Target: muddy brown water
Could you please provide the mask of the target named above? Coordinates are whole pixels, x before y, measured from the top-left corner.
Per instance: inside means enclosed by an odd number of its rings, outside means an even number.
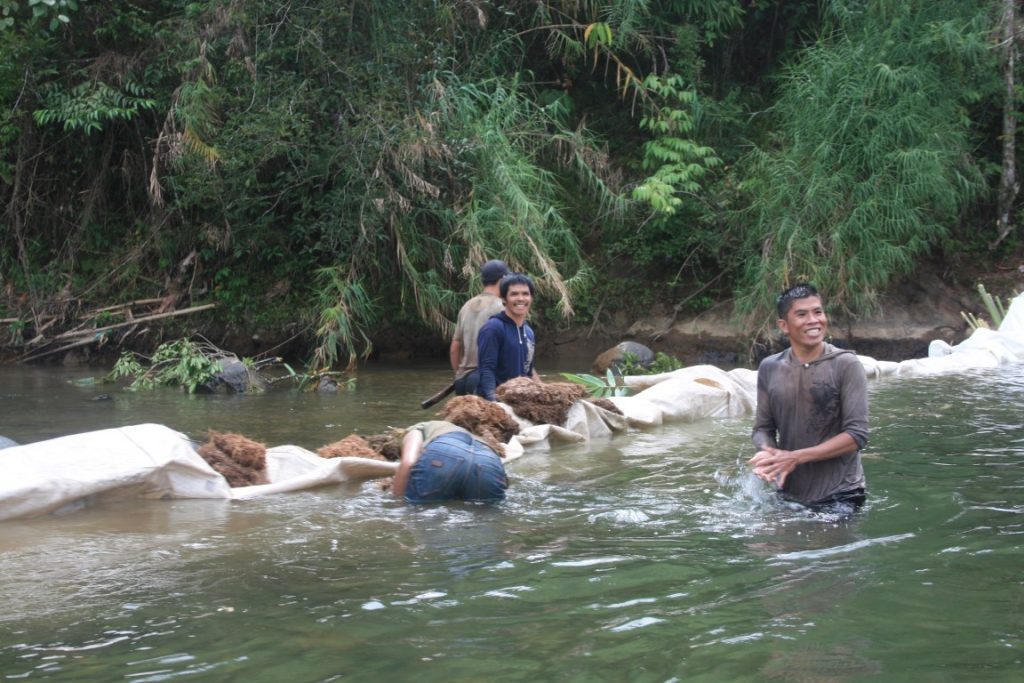
[[[66,515],[0,523],[0,679],[38,681],[620,681],[1016,681],[1024,675],[1024,365],[948,377],[876,380],[870,384],[872,435],[865,462],[871,495],[866,510],[851,520],[814,518],[778,504],[741,464],[750,455],[748,418],[668,425],[595,442],[531,452],[511,465],[509,499],[499,507],[448,505],[414,508],[394,501],[366,482],[243,501],[114,501]],[[422,419],[418,403],[448,379],[441,366],[376,366],[360,370],[356,391],[327,397],[280,389],[258,396],[188,396],[172,391],[129,393],[111,386],[70,384],[88,371],[0,367],[0,433],[22,442],[107,427],[156,421],[197,437],[207,428],[237,431],[272,445],[291,443],[313,448],[357,430],[368,433]]]

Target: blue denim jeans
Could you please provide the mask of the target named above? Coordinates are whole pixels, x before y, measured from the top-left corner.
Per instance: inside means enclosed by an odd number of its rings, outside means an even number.
[[[479,381],[479,370],[474,369],[454,381],[455,393],[457,396],[468,395],[476,395],[477,388]]]
[[[504,500],[508,483],[504,467],[499,456],[483,444],[464,433],[455,432],[440,436],[429,443],[411,469],[404,497],[409,503],[425,503],[455,500],[498,502]]]

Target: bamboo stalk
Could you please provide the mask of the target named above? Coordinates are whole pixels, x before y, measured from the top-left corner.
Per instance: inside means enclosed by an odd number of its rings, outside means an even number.
[[[202,305],[154,315],[137,318],[132,320],[89,330],[70,332],[55,336],[53,340],[67,339],[86,334],[93,336],[101,332],[170,317],[197,312],[214,308],[216,304],[210,304]]]
[[[51,355],[89,344],[97,341],[93,338],[85,339],[54,349],[19,358],[19,362],[26,362]]]
[[[126,303],[108,306],[101,308],[94,309],[79,317],[91,317],[102,312],[130,308],[134,306],[138,306],[149,305],[165,301],[166,297],[143,299],[131,301]]]

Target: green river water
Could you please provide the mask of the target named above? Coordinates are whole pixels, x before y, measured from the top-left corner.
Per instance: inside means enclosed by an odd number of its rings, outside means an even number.
[[[529,452],[510,466],[509,498],[502,506],[406,506],[364,482],[239,502],[181,500],[113,502],[61,516],[0,523],[0,681],[416,681],[420,683],[474,681],[1021,681],[1024,671],[1024,365],[952,376],[871,381],[871,441],[865,455],[870,501],[852,520],[816,518],[778,504],[741,464],[752,454],[749,418],[667,425],[590,443]],[[0,368],[0,433],[21,442],[110,427],[154,421],[198,437],[208,428],[239,432],[273,446],[291,442],[312,449],[358,430],[369,434],[423,419],[418,403],[448,380],[440,365],[361,369],[356,391],[322,397],[283,389],[252,396],[187,396],[171,391],[130,394],[114,387],[70,385],[84,370]]]

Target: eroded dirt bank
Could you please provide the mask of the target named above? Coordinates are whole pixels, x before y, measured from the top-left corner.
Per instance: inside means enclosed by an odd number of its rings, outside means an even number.
[[[937,338],[955,345],[971,333],[961,311],[989,318],[977,289],[978,282],[984,283],[989,292],[1007,299],[1024,289],[1024,269],[1004,269],[945,279],[940,273],[927,269],[900,280],[882,297],[875,313],[857,318],[834,316],[830,320],[832,342],[876,359],[896,361],[926,356],[929,342]],[[622,316],[612,316],[602,328],[573,328],[557,332],[552,340],[541,339],[539,354],[549,357],[595,355],[621,341],[630,340],[677,357],[687,364],[705,363],[723,365],[753,366],[761,357],[780,348],[781,335],[773,329],[754,329],[731,318],[729,302],[723,302],[698,315],[672,317],[670,306],[661,306],[650,315],[630,322]]]
[[[1006,300],[1024,289],[1024,258],[984,269],[949,271],[936,267],[924,268],[894,284],[881,300],[876,313],[858,318],[831,317],[832,343],[881,360],[899,360],[926,356],[929,342],[938,338],[955,345],[970,333],[961,311],[989,318],[976,286],[982,282],[989,292]],[[673,301],[663,301],[642,312],[604,311],[597,324],[559,324],[537,321],[539,365],[561,360],[591,359],[622,341],[634,341],[677,358],[689,365],[703,363],[716,365],[754,367],[761,357],[780,348],[781,336],[772,328],[745,325],[731,317],[731,302],[726,300],[697,315],[673,315]],[[299,364],[309,357],[315,342],[312,332],[296,319],[276,328],[225,323],[215,310],[159,326],[147,326],[125,343],[140,351],[149,352],[162,341],[197,334],[240,357],[280,356]],[[446,363],[448,340],[435,333],[397,327],[380,329],[375,336],[373,360],[381,363],[433,360]],[[124,344],[97,343],[76,348],[45,358],[45,364],[113,364]],[[6,360],[17,360],[25,348],[5,347]]]

